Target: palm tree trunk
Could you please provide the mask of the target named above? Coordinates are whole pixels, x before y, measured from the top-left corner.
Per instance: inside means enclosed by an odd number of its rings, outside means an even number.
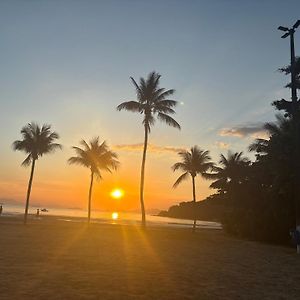
[[[192,176],[193,193],[193,211],[194,217],[193,228],[193,232],[195,232],[196,228],[196,200],[195,185],[195,176]]]
[[[27,224],[27,218],[28,214],[29,202],[31,190],[33,178],[35,166],[35,159],[33,159],[31,168],[31,172],[28,185],[26,201],[24,217],[24,224]]]
[[[146,226],[146,219],[144,201],[144,180],[145,166],[147,149],[148,139],[148,130],[146,125],[144,126],[145,130],[144,144],[142,161],[141,170],[140,192],[140,199],[142,218],[142,227],[145,228]]]
[[[94,172],[91,172],[91,178],[89,191],[88,206],[88,223],[90,223],[91,215],[91,205],[92,191],[94,176]]]

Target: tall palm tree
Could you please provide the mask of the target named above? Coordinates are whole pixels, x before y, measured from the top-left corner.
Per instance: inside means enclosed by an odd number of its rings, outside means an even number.
[[[88,222],[90,222],[91,214],[92,188],[93,188],[94,176],[96,176],[96,179],[102,179],[101,171],[107,171],[111,173],[112,169],[116,170],[119,164],[116,153],[110,151],[105,141],[100,144],[99,141],[99,137],[95,137],[88,144],[85,140],[79,141],[83,148],[75,147],[77,146],[72,147],[75,151],[77,155],[68,159],[68,164],[75,164],[83,166],[89,168],[91,173],[90,184],[88,198]]]
[[[41,128],[38,124],[32,122],[24,126],[21,130],[22,140],[16,140],[12,146],[15,151],[21,151],[26,153],[27,155],[26,159],[22,162],[22,166],[29,166],[31,163],[31,172],[28,185],[26,201],[24,219],[24,224],[26,224],[27,220],[30,196],[33,178],[35,167],[36,160],[45,154],[52,153],[57,149],[61,149],[63,147],[59,144],[53,142],[59,138],[59,135],[55,132],[51,132],[51,125],[44,124]]]
[[[194,146],[188,151],[184,151],[178,153],[181,158],[181,162],[175,163],[172,167],[173,171],[180,170],[184,172],[176,181],[173,186],[175,188],[184,180],[188,178],[190,174],[192,179],[193,197],[194,212],[196,212],[196,199],[195,178],[198,174],[205,179],[210,179],[208,171],[212,169],[214,165],[211,161],[211,157],[209,155],[209,151],[201,150],[198,146]],[[193,231],[195,231],[196,227],[196,213],[194,216]]]
[[[234,153],[229,151],[226,158],[222,153],[220,156],[220,160],[219,162],[220,166],[216,166],[212,169],[215,173],[210,175],[211,179],[217,179],[209,186],[212,188],[218,189],[227,193],[230,188],[234,188],[244,180],[247,173],[246,167],[249,166],[250,162],[248,158],[244,157],[242,152],[238,152]]]
[[[140,198],[142,217],[142,226],[146,227],[146,221],[144,199],[144,181],[145,165],[148,141],[148,135],[155,122],[156,118],[170,126],[180,129],[180,125],[169,115],[175,114],[175,110],[173,108],[177,105],[177,101],[168,99],[169,96],[173,95],[175,91],[172,89],[167,90],[159,87],[160,76],[157,72],[153,72],[148,75],[147,79],[141,78],[139,84],[130,76],[131,80],[136,90],[137,97],[137,101],[129,101],[121,103],[117,108],[117,111],[126,110],[139,113],[143,115],[144,137],[144,143],[141,169],[140,192]]]

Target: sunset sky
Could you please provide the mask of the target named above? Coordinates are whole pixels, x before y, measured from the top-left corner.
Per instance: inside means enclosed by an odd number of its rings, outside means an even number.
[[[264,122],[274,120],[275,111],[270,104],[274,99],[289,98],[289,91],[283,88],[288,80],[276,70],[289,62],[289,40],[282,40],[276,28],[280,25],[291,26],[299,17],[300,1],[233,1],[124,1],[0,1],[0,128],[1,143],[0,180],[0,202],[10,198],[24,202],[30,169],[20,167],[25,154],[13,152],[11,146],[13,141],[20,138],[20,127],[31,121],[52,124],[54,130],[61,134],[60,143],[64,146],[63,151],[42,158],[37,164],[32,193],[32,203],[48,206],[73,207],[86,208],[89,179],[89,171],[81,167],[69,166],[66,160],[73,155],[71,146],[77,145],[80,139],[88,140],[95,136],[107,141],[111,148],[118,153],[121,164],[120,170],[113,174],[103,174],[104,180],[95,184],[94,207],[105,210],[139,210],[139,186],[143,136],[142,119],[140,115],[124,111],[116,112],[116,106],[124,101],[135,99],[135,91],[128,77],[138,78],[154,70],[162,74],[161,87],[176,89],[174,99],[180,101],[175,118],[182,126],[181,132],[157,122],[151,133],[146,168],[145,202],[148,209],[165,209],[174,204],[191,199],[191,182],[187,181],[174,190],[172,185],[180,173],[172,173],[171,166],[178,160],[177,151],[197,144],[203,149],[211,151],[212,158],[217,161],[221,152],[225,153],[229,150],[247,152],[247,147],[254,137],[265,136],[261,129]],[[209,183],[197,178],[197,198],[200,200],[214,192],[208,188]],[[110,191],[118,186],[126,192],[121,200],[113,200],[110,196]],[[300,48],[300,32],[296,36],[296,53]]]

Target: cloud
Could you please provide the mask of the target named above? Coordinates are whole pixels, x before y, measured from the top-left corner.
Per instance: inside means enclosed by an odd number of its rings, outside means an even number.
[[[221,142],[222,141],[219,141],[215,142],[215,144],[218,148],[223,149],[228,149],[230,145],[229,143]]]
[[[222,136],[230,136],[242,138],[249,137],[249,136],[253,138],[268,138],[268,136],[267,132],[264,128],[264,123],[258,123],[256,124],[251,124],[245,125],[235,126],[231,128],[223,128],[219,131],[219,135]]]
[[[177,153],[181,151],[185,151],[187,149],[180,147],[164,146],[160,146],[152,144],[148,144],[148,151],[151,152],[160,154],[165,153]],[[111,147],[115,150],[118,150],[132,152],[141,152],[143,149],[144,144],[142,143],[139,143],[135,144],[129,144],[115,145]]]

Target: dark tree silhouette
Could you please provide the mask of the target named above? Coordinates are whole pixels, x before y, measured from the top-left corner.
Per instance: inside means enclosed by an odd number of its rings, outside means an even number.
[[[89,168],[91,173],[90,184],[88,198],[88,222],[90,222],[91,216],[92,189],[95,175],[97,179],[102,179],[101,171],[107,171],[111,173],[113,169],[116,170],[119,164],[116,153],[110,151],[105,141],[100,144],[99,141],[99,137],[95,137],[88,143],[83,139],[80,143],[83,147],[83,149],[76,146],[72,147],[75,151],[77,155],[68,159],[68,164],[75,164],[83,166]]]
[[[255,152],[256,156],[256,161],[240,169],[240,175],[237,176],[238,183],[229,187],[231,192],[222,194],[223,188],[219,189],[219,195],[230,208],[223,217],[222,223],[225,230],[236,235],[252,239],[282,243],[289,243],[289,232],[294,226],[298,204],[294,196],[294,191],[293,187],[295,175],[295,164],[293,143],[294,137],[293,121],[278,114],[276,122],[266,123],[264,127],[270,135],[269,139],[258,139],[249,146],[249,150]]]
[[[131,76],[131,81],[135,87],[137,96],[137,101],[129,101],[121,103],[117,108],[117,111],[126,110],[139,113],[143,115],[144,137],[144,145],[141,169],[140,192],[140,198],[142,218],[142,225],[145,229],[146,224],[146,220],[144,200],[144,180],[146,156],[148,141],[148,135],[155,122],[156,118],[170,126],[180,129],[180,125],[169,115],[175,114],[175,110],[173,108],[177,105],[177,101],[168,99],[168,97],[174,94],[174,89],[167,90],[159,86],[160,76],[157,72],[153,72],[149,74],[147,79],[141,78],[139,85]]]
[[[276,100],[272,102],[272,104],[276,109],[281,111],[281,110],[285,111],[286,116],[292,116],[294,108],[293,107],[293,103],[284,99],[279,99],[281,100]],[[295,83],[296,89],[300,89],[300,57],[296,57],[295,60]],[[291,73],[291,65],[289,65],[279,69],[279,71],[285,74],[286,75],[290,75]],[[299,114],[300,106],[300,102],[298,99],[297,101],[297,105],[296,109],[297,109]],[[290,82],[284,87],[291,88],[291,82]]]
[[[22,140],[18,140],[14,142],[12,146],[15,151],[21,151],[26,153],[27,155],[26,159],[22,162],[22,166],[29,166],[31,163],[31,172],[28,185],[26,201],[24,217],[24,224],[26,224],[27,220],[29,204],[31,190],[36,160],[45,154],[52,153],[57,149],[61,149],[63,147],[59,144],[53,142],[59,138],[59,135],[55,132],[51,132],[51,126],[46,124],[41,127],[37,124],[32,122],[24,126],[21,130]]]
[[[292,146],[291,142],[293,137],[292,136],[292,122],[289,118],[285,118],[281,115],[276,115],[276,122],[269,122],[264,125],[264,129],[269,133],[270,139],[256,139],[249,147],[249,151],[256,152],[256,155],[259,161],[262,157],[266,155],[273,156],[278,158],[279,153],[281,153],[280,156],[282,159],[282,153],[287,151],[290,153],[287,155],[291,155],[292,150]]]
[[[296,57],[295,60],[295,64],[296,82],[296,88],[299,89],[300,89],[300,57]],[[278,70],[286,75],[290,75],[291,73],[291,65],[286,66],[278,69]],[[285,87],[291,88],[291,83],[288,83]]]
[[[249,166],[250,162],[247,158],[242,156],[243,154],[242,152],[238,152],[234,153],[229,151],[226,157],[221,153],[219,162],[220,166],[214,166],[213,170],[215,173],[211,175],[211,179],[217,179],[209,186],[212,188],[218,189],[219,191],[226,192],[233,190],[244,180],[247,175],[247,171],[246,167]]]
[[[178,153],[181,158],[181,162],[175,163],[172,167],[173,171],[180,170],[184,172],[176,181],[173,186],[175,188],[184,180],[191,176],[192,180],[193,198],[194,212],[196,208],[196,201],[195,180],[195,176],[199,175],[206,179],[210,178],[208,171],[212,169],[214,165],[211,161],[211,157],[209,155],[209,151],[204,151],[200,149],[196,146],[193,146],[190,151],[186,151]],[[193,232],[196,228],[196,215],[194,215]]]

